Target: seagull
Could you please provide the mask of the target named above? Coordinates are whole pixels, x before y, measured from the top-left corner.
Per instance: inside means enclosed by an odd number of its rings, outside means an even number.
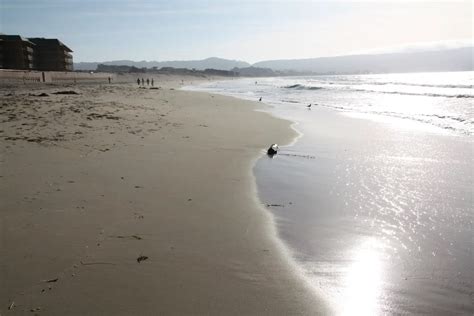
[[[262,97],[261,98],[260,96],[259,101],[262,101]]]
[[[307,108],[311,108],[312,104],[308,104],[310,105],[307,105]]]

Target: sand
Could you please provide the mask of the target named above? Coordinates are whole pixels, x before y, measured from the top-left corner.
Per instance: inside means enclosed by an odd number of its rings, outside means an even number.
[[[1,125],[0,214],[0,314],[79,315],[190,315],[310,315],[328,313],[327,307],[300,276],[277,238],[270,213],[258,199],[251,167],[270,143],[288,143],[295,136],[288,122],[254,110],[258,104],[222,96],[177,90],[181,84],[190,83],[190,78],[164,78],[154,81],[160,89],[139,89],[136,84],[28,85],[1,87],[2,103],[0,114]],[[61,91],[73,91],[78,94],[52,94]]]

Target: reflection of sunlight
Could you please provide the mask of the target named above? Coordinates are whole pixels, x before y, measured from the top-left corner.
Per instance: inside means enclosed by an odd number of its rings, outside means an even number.
[[[410,130],[422,131],[440,134],[450,134],[450,132],[437,126],[432,125],[424,123],[419,121],[379,114],[371,113],[343,112],[343,115],[348,116],[354,118],[363,119],[367,119],[378,122],[384,123],[391,127],[399,129]]]
[[[381,289],[383,270],[383,262],[381,256],[381,244],[374,239],[368,239],[353,251],[353,256],[350,265],[347,269],[347,272],[343,281],[343,290],[338,305],[340,309],[340,314],[345,315],[375,315],[379,314],[378,306],[379,308],[378,300],[381,295]]]

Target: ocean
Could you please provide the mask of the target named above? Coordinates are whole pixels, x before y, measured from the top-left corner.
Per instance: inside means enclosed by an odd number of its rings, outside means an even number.
[[[474,311],[473,300],[474,270],[473,243],[473,128],[474,72],[347,75],[242,79],[212,82],[186,89],[223,94],[250,100],[262,98],[263,110],[291,122],[300,135],[294,143],[283,146],[274,158],[264,157],[258,161],[254,169],[260,199],[274,215],[280,238],[286,243],[311,284],[320,291],[338,315],[425,314],[434,315],[459,314],[473,315]],[[271,144],[262,144],[263,150]]]

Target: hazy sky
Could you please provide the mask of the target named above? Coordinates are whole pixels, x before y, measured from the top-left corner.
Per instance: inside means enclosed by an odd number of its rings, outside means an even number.
[[[123,59],[140,60],[167,60],[200,59],[213,56],[254,62],[262,60],[288,58],[303,58],[345,54],[375,50],[398,49],[414,43],[434,42],[440,45],[455,45],[473,40],[473,6],[471,1],[374,0],[370,1],[330,0],[325,1],[295,0],[218,0],[212,1],[198,0],[18,0],[0,0],[0,32],[8,34],[18,34],[28,37],[57,37],[73,49],[75,61],[99,61]]]

